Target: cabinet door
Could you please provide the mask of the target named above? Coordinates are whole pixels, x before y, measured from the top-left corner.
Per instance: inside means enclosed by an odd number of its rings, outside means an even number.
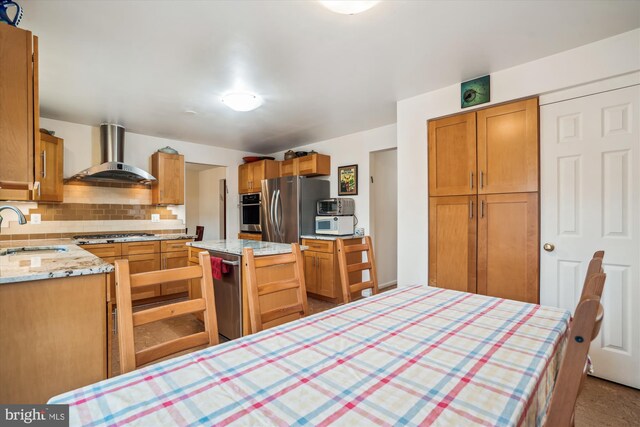
[[[160,253],[151,253],[153,254],[131,255],[122,258],[128,259],[129,261],[130,274],[140,273],[144,272],[160,270],[161,268]],[[132,299],[133,301],[141,299],[153,297],[161,295],[160,285],[156,285],[152,286],[146,287],[136,291],[132,291]]]
[[[431,197],[429,205],[429,284],[437,287],[475,293],[476,289],[476,238],[477,216],[477,196],[456,196],[454,197]]]
[[[306,176],[317,176],[330,175],[330,156],[318,154],[313,154],[298,158],[297,175]]]
[[[34,52],[34,40],[31,32],[7,25],[0,25],[0,50],[2,57],[0,64],[0,129],[0,186],[0,197],[4,199],[9,198],[16,200],[28,200],[30,195],[26,190],[32,186],[34,179],[34,146],[39,112],[33,114],[37,104],[37,90],[34,90],[34,81],[35,75],[34,58],[37,58],[37,52]]]
[[[306,288],[307,292],[318,294],[318,288],[316,270],[317,259],[316,258],[317,253],[312,251],[307,250],[303,252],[304,261],[305,283]]]
[[[250,182],[250,175],[251,171],[250,167],[250,163],[246,164],[238,166],[238,192],[241,194],[249,193],[251,191]]]
[[[265,173],[265,161],[257,161],[259,162],[254,162],[250,164],[250,187],[252,192],[255,192],[261,190],[261,180],[265,178],[266,174]]]
[[[163,270],[184,267],[189,265],[188,251],[186,249],[182,251],[165,253],[161,254],[162,260],[161,266]],[[181,281],[178,281],[161,284],[161,295],[167,295],[179,293],[188,292],[189,288],[189,280],[185,280]]]
[[[279,176],[281,177],[298,175],[297,167],[298,163],[297,159],[288,159],[290,160],[285,160],[280,162],[280,172]]]
[[[152,174],[157,180],[154,184],[152,190],[152,203],[164,205],[171,204],[175,204],[179,205],[184,204],[184,156],[177,154],[170,154],[155,152],[152,157]]]
[[[539,303],[539,242],[538,195],[534,193],[516,193],[510,194],[479,196],[478,241],[478,293],[498,297],[533,303]]]
[[[59,202],[63,202],[63,140],[50,135],[40,133],[36,146],[35,168],[36,180],[40,182],[40,186],[36,194],[36,200]]]
[[[336,275],[335,264],[335,258],[334,254],[322,253],[316,253],[317,271],[316,275],[317,285],[317,293],[320,295],[331,298],[336,298],[336,292],[335,279]]]
[[[476,117],[474,112],[428,121],[428,155],[429,177],[429,196],[466,195],[476,194]]]
[[[538,98],[526,100],[493,107],[478,111],[477,116],[478,141],[477,146],[478,154],[479,186],[478,193],[483,194],[526,192],[538,191]]]

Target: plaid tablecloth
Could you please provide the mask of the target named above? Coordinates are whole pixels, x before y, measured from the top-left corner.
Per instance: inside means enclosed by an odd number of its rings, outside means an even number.
[[[316,425],[443,425],[452,426],[485,425],[535,425],[541,423],[555,375],[557,354],[565,341],[569,312],[559,309],[423,286],[412,286],[391,291],[256,334],[163,362],[52,398],[49,403],[69,404],[71,425],[133,425],[156,426],[185,425],[244,425],[255,426]]]

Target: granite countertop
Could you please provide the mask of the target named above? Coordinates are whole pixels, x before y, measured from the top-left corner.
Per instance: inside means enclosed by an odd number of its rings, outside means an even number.
[[[300,237],[304,239],[325,240],[334,241],[338,239],[339,238],[344,239],[361,238],[364,236],[348,235],[343,235],[339,236],[335,235],[313,234],[309,234],[311,235],[303,235]]]
[[[290,253],[291,251],[291,244],[287,244],[261,241],[236,239],[229,239],[225,240],[215,240],[195,242],[190,242],[186,244],[197,248],[237,255],[242,255],[243,248],[252,248],[255,256],[261,256]],[[301,251],[309,248],[305,246],[301,246]]]
[[[79,245],[94,244],[119,243],[145,241],[170,240],[191,239],[195,238],[195,235],[181,234],[158,234],[151,236],[136,236],[115,238],[93,239],[89,239],[79,238],[74,240],[74,243]]]
[[[5,242],[0,244],[0,284],[30,281],[35,280],[58,278],[106,273],[113,271],[114,267],[100,258],[74,244],[71,239],[52,239],[50,240],[37,240],[25,242]],[[13,248],[19,247],[38,248],[56,248],[43,251],[19,251],[7,254]]]

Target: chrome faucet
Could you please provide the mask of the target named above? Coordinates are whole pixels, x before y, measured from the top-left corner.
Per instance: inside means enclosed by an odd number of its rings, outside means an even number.
[[[18,216],[18,220],[20,225],[23,225],[27,223],[27,221],[24,215],[18,208],[12,206],[6,205],[2,205],[4,206],[0,206],[0,211],[7,209],[14,211]],[[3,220],[3,218],[0,214],[0,228]]]

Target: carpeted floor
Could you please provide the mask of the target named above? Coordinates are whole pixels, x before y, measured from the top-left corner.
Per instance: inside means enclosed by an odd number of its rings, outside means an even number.
[[[588,377],[581,395],[577,402],[575,423],[576,427],[599,427],[610,426],[614,427],[631,426],[640,426],[640,391],[614,383],[592,377]],[[136,348],[141,349],[168,340],[203,330],[202,324],[191,315],[149,324],[136,328],[135,333]],[[315,299],[308,298],[310,314],[318,313],[336,306],[335,304]],[[115,376],[120,372],[117,340],[117,336],[113,335],[112,356],[113,370]]]

